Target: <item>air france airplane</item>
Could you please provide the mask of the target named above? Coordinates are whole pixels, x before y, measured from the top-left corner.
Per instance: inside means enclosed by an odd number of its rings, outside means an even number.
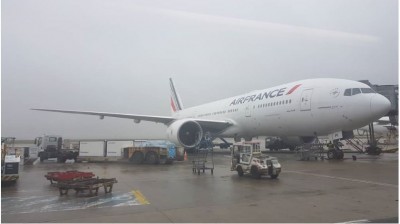
[[[340,133],[351,132],[372,122],[387,114],[391,107],[390,101],[385,97],[377,93],[367,85],[359,82],[349,80],[325,78],[303,80],[261,90],[256,90],[245,94],[185,109],[172,80],[170,78],[172,116],[155,116],[101,112],[66,110],[44,109],[31,109],[35,110],[76,114],[95,115],[101,118],[110,117],[132,119],[138,124],[141,120],[165,124],[167,128],[167,139],[186,148],[197,147],[205,136],[220,137],[230,137],[238,141],[242,138],[249,140],[256,136],[281,136],[298,138],[304,142],[312,140],[317,136],[330,135],[339,132],[335,136],[344,136]]]

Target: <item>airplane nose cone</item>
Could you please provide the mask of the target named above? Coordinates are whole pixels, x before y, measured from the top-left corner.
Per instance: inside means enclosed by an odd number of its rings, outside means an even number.
[[[391,103],[387,98],[382,95],[377,94],[371,98],[371,104],[370,102],[371,111],[372,115],[377,117],[378,118],[379,118],[386,115],[390,110],[391,108]]]

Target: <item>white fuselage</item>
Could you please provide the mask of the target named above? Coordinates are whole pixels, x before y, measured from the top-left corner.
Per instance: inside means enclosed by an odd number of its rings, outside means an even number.
[[[374,92],[369,92],[364,89],[370,89],[369,85],[354,81],[338,79],[324,79],[311,79],[298,81],[262,90],[257,90],[241,95],[182,110],[175,113],[173,118],[180,119],[187,118],[228,121],[234,124],[216,135],[223,137],[284,136],[314,136],[327,135],[339,131],[350,131],[363,126],[385,115],[390,109],[390,103],[388,99],[381,95]],[[354,95],[345,94],[345,89],[357,89],[361,91],[354,90]],[[361,89],[367,91],[362,94]]]

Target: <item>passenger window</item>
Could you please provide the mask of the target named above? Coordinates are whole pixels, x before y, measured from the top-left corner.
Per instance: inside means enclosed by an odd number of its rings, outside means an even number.
[[[344,96],[351,96],[351,89],[346,89],[344,93]]]
[[[360,94],[361,92],[362,91],[358,88],[353,88],[352,91],[352,95]]]

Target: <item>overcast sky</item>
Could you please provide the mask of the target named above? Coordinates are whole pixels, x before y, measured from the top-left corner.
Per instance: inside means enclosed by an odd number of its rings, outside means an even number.
[[[78,1],[66,0],[2,0],[1,5],[1,59],[1,136],[14,136],[18,139],[30,139],[43,134],[59,134],[67,138],[165,138],[165,125],[143,122],[135,125],[131,120],[112,118],[99,120],[97,116],[76,115],[31,111],[30,107],[156,115],[170,115],[168,78],[172,76],[186,108],[208,102],[301,79],[321,77],[345,78],[354,80],[367,79],[376,84],[398,84],[398,0],[273,0],[211,1],[93,0]]]

